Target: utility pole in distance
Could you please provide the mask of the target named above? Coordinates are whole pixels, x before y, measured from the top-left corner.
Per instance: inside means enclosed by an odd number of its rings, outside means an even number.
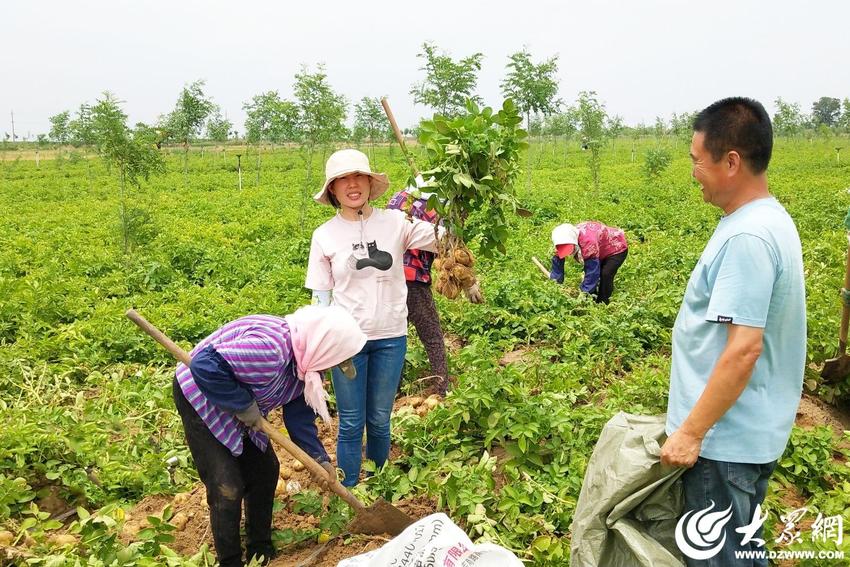
[[[14,113],[15,112],[11,111],[11,122],[12,138],[12,142],[14,143],[16,139],[15,129],[14,120]]]

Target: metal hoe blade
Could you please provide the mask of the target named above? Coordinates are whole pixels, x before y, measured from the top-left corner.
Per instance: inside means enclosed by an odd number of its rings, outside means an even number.
[[[370,535],[376,535],[385,533],[395,536],[404,531],[414,520],[384,499],[378,499],[371,506],[358,510],[355,517],[349,525],[348,529],[353,533],[358,533]]]
[[[829,382],[836,382],[850,375],[850,356],[845,354],[826,361],[820,375]]]

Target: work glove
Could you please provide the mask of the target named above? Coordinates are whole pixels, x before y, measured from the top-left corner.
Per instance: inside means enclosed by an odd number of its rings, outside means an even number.
[[[327,477],[321,477],[311,474],[314,480],[322,491],[327,491],[330,485],[335,483],[338,481],[336,468],[328,461],[324,461],[319,463],[326,473]]]
[[[252,401],[250,406],[242,411],[236,412],[235,417],[246,426],[256,431],[260,431],[260,423],[263,418],[256,401]]]
[[[484,302],[484,299],[479,286],[479,282],[476,280],[474,284],[468,288],[463,290],[471,304],[480,304]]]

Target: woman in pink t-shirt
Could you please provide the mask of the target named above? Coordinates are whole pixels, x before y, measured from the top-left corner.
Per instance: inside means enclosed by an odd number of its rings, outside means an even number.
[[[353,360],[358,375],[350,380],[341,372],[333,371],[332,377],[339,416],[337,451],[338,466],[345,472],[344,486],[353,486],[358,482],[362,457],[362,439],[365,428],[367,439],[366,457],[382,467],[388,456],[390,445],[390,415],[400,379],[407,345],[407,289],[403,266],[404,251],[413,248],[435,252],[436,238],[434,225],[420,220],[408,219],[402,211],[376,208],[369,204],[387,190],[389,183],[386,174],[372,173],[366,155],[356,150],[346,149],[333,153],[326,163],[326,182],[314,199],[337,209],[336,215],[316,229],[313,234],[305,286],[312,290],[316,303],[339,305],[351,313],[367,337],[367,344]]]

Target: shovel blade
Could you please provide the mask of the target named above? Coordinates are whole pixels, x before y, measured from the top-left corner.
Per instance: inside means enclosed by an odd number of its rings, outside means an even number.
[[[846,355],[843,355],[826,361],[820,375],[827,381],[832,382],[838,381],[850,375],[850,356]]]
[[[386,533],[396,537],[415,520],[385,500],[379,499],[369,507],[359,510],[347,528],[350,532],[371,535],[377,535]]]

